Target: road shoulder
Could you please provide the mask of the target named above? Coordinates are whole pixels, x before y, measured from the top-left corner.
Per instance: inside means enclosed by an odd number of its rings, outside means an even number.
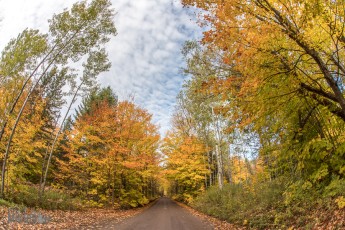
[[[177,204],[183,208],[187,210],[193,215],[199,218],[204,223],[208,223],[212,225],[215,230],[242,230],[246,229],[246,228],[234,225],[216,218],[203,213],[183,203],[178,202],[176,201]]]

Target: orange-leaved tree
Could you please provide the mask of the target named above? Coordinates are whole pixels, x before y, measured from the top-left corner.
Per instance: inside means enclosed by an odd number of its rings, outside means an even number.
[[[305,1],[263,0],[245,1],[231,0],[227,1],[183,0],[184,5],[193,5],[203,9],[200,20],[207,25],[202,42],[204,59],[194,55],[192,59],[199,64],[205,63],[217,70],[214,81],[205,82],[205,88],[220,89],[218,93],[224,96],[223,100],[229,104],[229,120],[236,124],[232,126],[248,129],[257,134],[260,141],[259,156],[270,173],[270,179],[286,174],[296,185],[291,188],[301,188],[300,183],[323,188],[332,184],[332,180],[344,179],[345,160],[343,156],[345,145],[345,109],[344,80],[345,73],[344,62],[345,55],[344,50],[345,40],[343,25],[344,16],[343,11],[345,4],[341,1],[325,1],[313,0]]]
[[[70,189],[74,189],[77,195],[81,196],[90,201],[90,203],[102,205],[109,204],[116,205],[120,205],[124,207],[134,207],[145,204],[158,193],[157,176],[159,170],[158,161],[158,152],[157,152],[159,137],[156,126],[151,123],[151,115],[131,102],[127,101],[119,102],[114,97],[109,87],[93,93],[84,101],[84,105],[79,111],[74,125],[69,135],[70,142],[65,148],[66,154],[59,161],[60,168],[65,172],[61,178],[59,183]]]

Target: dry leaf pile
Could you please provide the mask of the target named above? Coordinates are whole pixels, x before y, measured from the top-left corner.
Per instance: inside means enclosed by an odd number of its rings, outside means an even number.
[[[237,230],[246,229],[243,227],[237,226],[229,223],[225,221],[223,221],[200,212],[182,203],[178,203],[180,206],[186,209],[195,216],[196,216],[202,220],[204,223],[208,222],[212,224],[215,230]]]
[[[18,223],[14,222],[8,223],[8,208],[4,207],[0,207],[0,230],[24,229],[26,230],[49,229],[103,229],[103,226],[110,224],[115,225],[120,222],[139,213],[146,208],[140,208],[129,210],[100,209],[91,209],[80,211],[59,211],[35,210],[43,215],[51,218],[50,222],[46,224],[34,224]]]
[[[290,226],[288,229],[290,230],[299,229],[303,229],[308,228],[318,230],[331,230],[340,229],[338,230],[345,229],[345,208],[341,209],[333,210],[332,211],[328,210],[315,210],[310,214],[310,218],[315,223],[301,228],[301,227]],[[177,203],[182,207],[186,209],[190,212],[195,216],[199,217],[204,222],[208,222],[212,224],[215,230],[242,230],[247,228],[242,226],[237,226],[210,216],[200,212],[182,203]]]

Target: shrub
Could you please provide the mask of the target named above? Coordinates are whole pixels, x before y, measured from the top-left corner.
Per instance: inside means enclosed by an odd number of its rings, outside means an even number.
[[[216,187],[211,187],[202,195],[197,198],[191,205],[197,209],[205,213],[236,224],[245,225],[249,228],[264,229],[287,228],[287,226],[302,227],[312,226],[318,221],[326,221],[327,215],[323,217],[317,215],[319,220],[315,220],[315,211],[328,213],[332,210],[340,209],[345,207],[345,180],[335,176],[328,185],[322,184],[314,185],[307,181],[299,180],[289,184],[287,179],[282,178],[260,183],[226,184],[221,191]]]
[[[77,198],[73,198],[63,191],[54,189],[47,189],[44,193],[44,195],[40,198],[38,194],[38,187],[30,185],[16,185],[11,192],[9,197],[9,201],[29,207],[35,207],[39,208],[55,210],[55,209],[68,210],[80,209],[82,206],[82,201]]]
[[[275,210],[275,208],[279,207],[279,209],[284,208],[283,201],[283,190],[285,186],[278,181],[268,182],[269,183],[251,185],[247,184],[228,184],[224,186],[222,190],[220,190],[216,187],[211,187],[207,192],[200,196],[193,202],[193,206],[203,212],[227,221],[238,224],[244,224],[250,227],[263,228],[271,228],[275,222],[280,222],[280,219]]]
[[[149,200],[140,192],[133,189],[128,190],[130,191],[126,191],[122,190],[122,195],[120,201],[120,206],[125,209],[134,208],[139,206],[143,206],[149,203]]]
[[[15,206],[15,204],[6,200],[2,199],[0,199],[0,206],[11,207]]]

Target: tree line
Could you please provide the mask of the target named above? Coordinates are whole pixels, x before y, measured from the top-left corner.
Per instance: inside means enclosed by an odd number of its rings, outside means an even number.
[[[293,222],[298,216],[302,216],[313,207],[344,207],[345,170],[344,93],[344,10],[345,6],[343,1],[320,1],[316,0],[304,1],[265,0],[243,1],[232,0],[224,1],[182,0],[183,5],[198,12],[198,21],[204,31],[202,41],[187,41],[182,51],[187,62],[184,71],[189,77],[178,97],[173,122],[173,128],[165,142],[167,156],[178,156],[182,151],[189,156],[168,158],[166,166],[168,176],[172,182],[171,193],[183,200],[193,201],[196,206],[209,213],[241,224],[246,223],[256,227],[265,228]],[[192,182],[180,182],[182,171]],[[194,167],[194,173],[190,173],[190,167]],[[261,214],[264,209],[267,215]],[[268,200],[268,193],[272,198]]]
[[[0,193],[1,198],[33,206],[48,205],[46,201],[55,199],[57,207],[60,200],[76,198],[86,201],[92,205],[105,205],[109,204],[131,207],[145,204],[158,193],[157,175],[158,161],[157,151],[159,138],[157,127],[153,124],[149,113],[136,105],[131,101],[119,101],[110,88],[100,88],[96,79],[101,73],[109,70],[111,65],[105,47],[106,43],[117,34],[114,22],[114,11],[109,0],[78,1],[72,7],[52,16],[49,22],[49,32],[43,33],[34,29],[26,29],[8,43],[1,53],[0,64],[0,162],[2,166]],[[82,102],[75,115],[72,115],[75,104],[82,97]]]

